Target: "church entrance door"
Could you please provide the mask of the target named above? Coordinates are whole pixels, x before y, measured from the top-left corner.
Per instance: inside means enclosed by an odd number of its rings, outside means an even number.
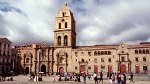
[[[29,74],[29,67],[26,67],[25,70],[25,74]]]
[[[59,73],[62,74],[64,74],[64,68],[62,67],[59,68]]]
[[[126,67],[123,63],[123,65],[121,65],[121,73],[126,73]]]
[[[80,70],[81,74],[83,72],[85,72],[85,65],[80,65]]]
[[[41,67],[41,72],[45,72],[43,73],[46,74],[46,67],[47,66],[43,65]]]
[[[108,72],[111,73],[112,73],[112,66],[110,65],[108,65]]]
[[[96,65],[94,65],[94,72],[98,73],[98,66]]]

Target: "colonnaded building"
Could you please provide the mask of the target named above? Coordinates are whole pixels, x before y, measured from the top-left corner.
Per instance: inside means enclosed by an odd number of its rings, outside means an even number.
[[[54,39],[54,46],[50,46],[46,43],[44,42],[40,44],[35,44],[19,46],[15,46],[18,51],[18,55],[20,56],[20,62],[21,64],[19,70],[28,74],[31,72],[37,72],[37,69],[42,72],[47,73],[54,73],[59,72],[57,73],[71,72],[75,72],[77,73],[82,72],[86,72],[90,73],[103,71],[104,72],[111,72],[115,70],[116,71],[123,73],[127,73],[131,72],[136,73],[141,73],[148,72],[150,69],[150,43],[131,44],[127,44],[123,42],[117,45],[104,45],[84,46],[76,46],[76,23],[73,14],[68,8],[67,4],[65,4],[63,8],[60,10],[55,18]],[[41,49],[42,53],[38,55],[38,50]]]

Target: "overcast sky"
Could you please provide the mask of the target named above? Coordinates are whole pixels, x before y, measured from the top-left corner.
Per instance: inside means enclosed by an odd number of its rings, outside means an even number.
[[[54,23],[55,17],[60,9],[64,6],[65,1],[68,3],[69,9],[73,12],[76,22],[77,44],[81,46],[85,45],[89,45],[112,44],[117,44],[121,42],[134,43],[146,42],[150,42],[150,0],[4,0],[0,0],[0,37],[5,37],[9,39],[13,42],[14,45],[23,44],[37,43],[44,42],[44,41],[52,45],[53,45],[54,37],[53,31],[54,29]]]

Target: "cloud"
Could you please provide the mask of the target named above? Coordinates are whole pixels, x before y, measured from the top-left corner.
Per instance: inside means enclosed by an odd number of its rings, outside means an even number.
[[[67,0],[68,5],[70,9],[73,13],[76,21],[77,45],[88,45],[109,44],[113,44],[122,42],[122,41],[130,43],[137,43],[145,41],[150,41],[150,26],[149,21],[150,23],[150,16],[149,18],[150,12],[150,1],[148,0],[143,1],[139,0],[84,0]],[[60,9],[62,8],[65,2],[62,0],[28,0],[1,0],[0,3],[0,37],[6,37],[10,39],[15,45],[22,44],[26,44],[43,42],[43,41],[47,42],[52,45],[54,41],[54,36],[53,32],[54,28],[54,23],[55,17]]]
[[[0,27],[1,31],[0,29],[1,34],[0,32],[0,37],[7,36],[9,34],[7,29],[6,29],[4,25],[5,25],[5,23],[4,19],[2,15],[0,15]],[[2,29],[3,28],[5,29]]]
[[[132,43],[137,43],[145,41],[149,41],[150,35],[147,31],[148,30],[150,25],[148,24],[150,19],[149,17],[150,11],[149,6],[150,8],[150,1],[146,1],[134,0],[131,1],[127,0],[99,0],[99,2],[98,2],[94,0],[85,0],[87,1],[81,0],[84,1],[79,4],[81,5],[82,3],[81,10],[84,10],[84,12],[81,12],[77,13],[77,32],[79,40],[80,40],[78,44],[83,43],[85,43],[81,45],[86,45],[105,44],[110,44],[119,43],[123,41],[125,42]],[[89,33],[86,34],[81,31],[81,30],[85,31],[89,31],[93,32],[89,34]],[[74,9],[76,13],[78,10]],[[91,29],[91,25],[93,29],[92,31]],[[90,3],[90,7],[89,5]],[[140,29],[139,27],[140,25]],[[96,34],[95,32],[96,30]]]
[[[50,41],[53,40],[53,28],[52,26],[54,22],[54,16],[52,19],[52,15],[53,17],[55,12],[53,13],[49,13],[51,12],[48,7],[49,7],[50,4],[46,4],[49,2],[42,2],[42,0],[40,0],[40,2],[35,3],[35,0],[30,1],[24,0],[22,0],[20,1],[8,3],[0,3],[1,4],[2,4],[0,8],[0,12],[1,16],[3,19],[1,19],[3,23],[3,27],[0,27],[2,31],[0,31],[0,35],[1,34],[7,33],[7,36],[5,34],[5,37],[8,37],[13,42],[16,44],[22,44],[37,43],[45,41],[49,42],[49,43],[54,41]],[[52,20],[53,18],[53,22]],[[55,10],[56,12],[56,9]]]

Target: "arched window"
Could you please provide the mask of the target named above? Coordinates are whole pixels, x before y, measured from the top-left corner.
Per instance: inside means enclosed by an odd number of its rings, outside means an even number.
[[[26,63],[29,63],[29,58],[26,58]]]
[[[146,52],[144,48],[143,51],[144,55]]]
[[[143,57],[143,61],[146,61],[146,57]]]
[[[148,54],[149,53],[149,49],[146,49],[146,53]]]
[[[65,13],[63,12],[62,14],[64,18],[65,14]]]
[[[108,54],[111,55],[111,51],[108,51]]]
[[[64,46],[67,46],[68,44],[68,38],[66,34],[64,37]]]
[[[58,43],[57,41],[58,44],[56,45],[61,46],[61,36],[58,36]]]
[[[107,55],[107,51],[105,51],[105,55]]]
[[[86,60],[82,59],[81,58],[81,62],[84,62]]]
[[[88,69],[91,70],[91,66],[89,66]]]
[[[62,57],[60,57],[59,62],[59,63],[63,63],[64,58]]]
[[[135,50],[136,55],[138,52],[138,50]]]
[[[0,49],[2,44],[0,41]]]
[[[59,29],[61,29],[61,23],[59,23]]]
[[[139,53],[142,53],[142,50],[139,50]]]
[[[76,66],[75,69],[76,70],[79,68]]]
[[[101,54],[99,50],[98,53],[99,56]]]
[[[95,57],[97,55],[97,51],[95,51],[94,53]]]
[[[67,22],[65,22],[65,28],[67,28]]]
[[[125,61],[125,57],[121,57],[121,61]]]
[[[104,51],[101,51],[101,55],[104,55]]]

